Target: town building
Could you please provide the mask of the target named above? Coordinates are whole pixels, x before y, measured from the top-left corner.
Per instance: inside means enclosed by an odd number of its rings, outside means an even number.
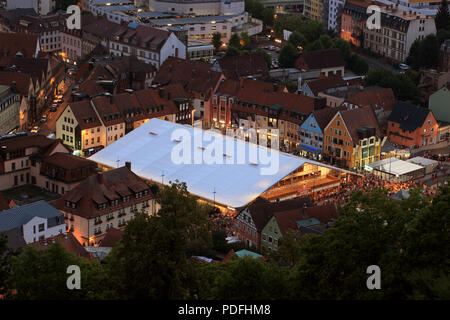
[[[118,140],[126,134],[153,118],[157,117],[168,121],[192,124],[192,106],[187,93],[182,88],[172,87],[165,89],[148,89],[112,95],[109,93],[98,95],[92,98],[68,104],[56,122],[56,137],[72,148],[78,153],[88,156]]]
[[[15,9],[24,9],[31,8],[37,13],[40,15],[46,15],[55,10],[56,6],[56,0],[6,0],[6,9],[10,10]]]
[[[438,128],[437,143],[450,140],[450,108],[448,107],[450,102],[450,83],[444,86],[429,97],[429,108],[432,112],[438,122],[439,127]]]
[[[211,68],[214,70],[223,73],[226,79],[231,80],[238,80],[242,77],[249,77],[257,79],[264,79],[269,78],[269,69],[262,53],[251,53],[237,56],[224,57],[215,61]]]
[[[261,232],[261,249],[277,250],[284,235],[288,232],[298,232],[302,236],[309,233],[316,234],[323,234],[327,228],[331,226],[338,217],[338,213],[336,208],[333,204],[329,204],[318,207],[299,207],[277,212],[276,211],[266,224]]]
[[[450,39],[446,39],[441,45],[440,50],[440,69],[445,72],[449,72],[450,70]]]
[[[187,50],[187,54],[186,58],[192,60],[199,60],[207,62],[210,62],[213,57],[214,53],[214,46],[210,43],[206,41],[204,41],[189,39],[188,41]]]
[[[433,17],[416,13],[418,12],[401,10],[395,5],[386,6],[381,8],[381,28],[369,30],[365,24],[363,29],[364,37],[364,47],[393,61],[404,62],[408,56],[411,46],[415,40],[421,40],[431,34],[436,34],[436,27]]]
[[[92,259],[92,256],[70,232],[64,233],[31,243],[30,245],[39,250],[46,250],[50,246],[55,243],[59,244],[63,247],[70,253],[74,255],[75,257],[80,258]]]
[[[325,106],[325,100],[316,100],[308,96],[289,93],[283,86],[273,83],[242,78],[238,81],[223,80],[213,96],[210,114],[211,118],[203,121],[211,123],[211,127],[221,129],[246,130],[250,134],[252,130],[261,138],[266,138],[269,144],[274,134],[282,150],[291,150],[296,149],[300,141],[298,133],[299,127],[311,112]],[[259,130],[266,130],[265,134],[261,135]]]
[[[362,169],[367,165],[380,159],[381,148],[384,142],[375,113],[371,107],[364,107],[355,109],[339,111],[331,120],[325,128],[324,133],[324,147],[323,151],[325,159],[330,160],[330,162],[347,168],[358,169]]]
[[[388,118],[387,134],[390,141],[399,145],[411,148],[434,144],[437,142],[438,124],[432,110],[402,102],[397,102],[394,107],[392,112]]]
[[[165,86],[178,83],[182,85],[185,90],[193,96],[194,120],[203,119],[204,126],[208,126],[211,117],[210,113],[213,93],[216,91],[221,81],[224,77],[221,73],[211,70],[210,65],[199,61],[187,60],[171,57],[169,57],[163,64],[157,73],[153,83],[160,86]]]
[[[31,163],[31,184],[35,185],[50,192],[62,195],[74,188],[83,180],[96,173],[97,166],[95,162],[70,154],[68,150],[64,150],[64,152],[55,152],[49,155],[43,154],[35,154],[30,157]]]
[[[135,213],[140,212],[144,212],[148,214],[154,214],[159,210],[159,206],[156,202],[155,197],[150,189],[150,186],[131,171],[131,164],[127,162],[126,166],[93,175],[81,182],[78,186],[55,201],[53,205],[64,213],[68,231],[72,233],[83,246],[97,246],[110,228],[124,229],[128,221],[134,217]]]
[[[1,10],[0,13],[0,32],[11,33],[12,31],[12,27],[16,22],[18,20],[23,16],[31,15],[32,16],[37,16],[37,15],[36,11],[32,8],[16,8],[18,9]]]
[[[38,36],[33,34],[15,33],[0,33],[0,56],[3,57],[35,58],[37,58],[40,51],[40,44]]]
[[[217,15],[227,15],[245,12],[245,1],[241,0],[233,0],[229,1],[225,0],[203,0],[196,2],[187,2],[180,0],[171,1],[169,0],[149,0],[149,8],[153,11],[174,13],[178,15],[212,16]]]
[[[305,0],[303,10],[303,15],[311,19],[320,22],[324,21],[322,19],[322,18],[324,6],[323,2],[325,1],[323,0]]]
[[[23,185],[32,184],[38,178],[33,179],[33,175],[31,171],[33,164],[30,157],[37,155],[50,155],[56,152],[69,152],[59,140],[51,139],[44,136],[23,132],[16,133],[0,137],[0,190],[4,190],[13,187]]]
[[[127,25],[122,25],[118,30],[111,34],[109,46],[109,50],[112,55],[118,56],[122,56],[136,55],[140,60],[153,65],[158,69],[168,57],[172,57],[186,59],[186,45],[177,38],[174,33],[154,28],[149,26],[139,25],[136,23],[130,23]]]
[[[276,202],[271,202],[261,197],[258,197],[249,205],[243,208],[234,219],[234,224],[233,228],[239,240],[247,246],[250,247],[255,247],[256,249],[260,249],[261,239],[261,232],[276,211],[277,212],[299,208],[305,206],[311,207],[313,204],[310,198],[298,198]]]
[[[367,8],[371,5],[381,5],[377,2],[366,0],[347,0],[344,5],[341,15],[341,23],[340,38],[346,41],[350,42],[357,47],[361,47],[364,45],[363,41],[364,32],[363,32],[367,19],[369,16],[367,13]]]
[[[322,158],[324,136],[324,132],[325,128],[338,111],[345,109],[346,108],[340,107],[333,108],[327,107],[322,109],[318,110],[312,112],[301,125],[299,129],[300,143],[299,145],[300,155],[317,160],[321,160]]]
[[[26,244],[49,238],[66,232],[66,227],[63,213],[56,209],[45,201],[43,200],[20,206],[16,206],[8,210],[2,211],[0,215],[0,233],[5,232],[12,232],[15,230],[23,239]]]
[[[341,99],[336,99],[335,95],[339,92],[346,91],[351,88],[363,87],[363,79],[357,77],[349,79],[345,79],[340,76],[336,76],[332,75],[328,76],[323,75],[319,75],[317,79],[306,81],[303,83],[298,91],[302,94],[315,98],[319,98],[321,97],[326,98],[327,102],[327,106],[331,107],[335,107],[339,106],[344,101]]]
[[[0,85],[0,135],[5,135],[13,132],[17,130],[20,126],[19,116],[20,116],[21,97],[19,93],[12,87]]]
[[[40,51],[44,53],[57,52],[61,50],[61,33],[64,29],[66,24],[66,20],[69,16],[69,14],[63,13],[58,13],[42,16],[22,16],[20,20],[15,23],[12,28],[14,32],[32,34],[39,36]]]
[[[295,62],[295,67],[303,72],[302,79],[317,78],[321,75],[329,76],[334,75],[343,76],[345,71],[345,62],[343,57],[339,49],[330,49],[326,50],[320,50],[310,51],[300,54],[300,55]]]
[[[29,123],[36,121],[42,112],[42,110],[48,100],[52,100],[56,95],[61,93],[65,88],[65,71],[64,64],[54,57],[42,58],[29,58],[7,57],[0,60],[0,72],[15,73],[20,73],[31,77],[33,84],[33,88],[31,98],[29,97],[30,102],[27,118]],[[13,76],[11,79],[18,78]]]
[[[345,0],[324,0],[324,7],[323,11],[325,24],[329,30],[331,30],[340,34],[341,27],[341,14],[344,8]]]

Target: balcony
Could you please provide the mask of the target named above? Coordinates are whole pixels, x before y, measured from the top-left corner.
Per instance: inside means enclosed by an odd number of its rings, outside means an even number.
[[[112,216],[110,217],[109,217],[105,220],[109,221],[115,218]]]
[[[126,214],[126,212],[121,212],[123,213],[119,213],[118,216],[119,217],[125,216]]]
[[[97,220],[99,221],[94,222],[94,225],[98,225],[102,223],[102,220]]]
[[[102,231],[100,230],[95,232],[94,231],[94,235],[98,235],[102,234]]]

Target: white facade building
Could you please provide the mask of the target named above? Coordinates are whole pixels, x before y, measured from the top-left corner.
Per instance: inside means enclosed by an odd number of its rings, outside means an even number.
[[[53,11],[55,8],[56,0],[7,0],[6,3],[6,7],[8,10],[10,9],[25,8],[32,8],[40,15],[46,15]]]
[[[341,17],[340,13],[345,4],[345,0],[328,0],[328,21],[327,25],[328,29],[332,30],[336,32],[337,32],[338,22],[340,21]]]
[[[210,16],[213,15],[230,15],[243,13],[245,10],[245,1],[241,0],[201,0],[193,1],[171,0],[149,0],[149,7],[152,11],[167,12],[182,15]]]
[[[27,244],[52,237],[59,234],[66,234],[66,226],[64,218],[64,214],[46,202],[42,200],[22,206],[17,206],[2,212],[0,216],[0,232],[6,232],[17,229],[20,233]]]

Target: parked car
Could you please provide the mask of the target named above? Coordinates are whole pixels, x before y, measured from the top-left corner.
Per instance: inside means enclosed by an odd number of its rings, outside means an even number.
[[[50,111],[52,112],[56,112],[57,110],[57,104],[56,106],[55,104],[51,106]]]
[[[34,126],[31,130],[32,133],[37,133],[39,131],[39,127],[38,126]]]
[[[402,63],[401,64],[400,63],[398,67],[400,67],[398,68],[405,71],[409,69],[410,67],[407,65]]]
[[[48,119],[47,115],[43,115],[45,116],[42,116],[41,120],[42,122],[46,122]]]

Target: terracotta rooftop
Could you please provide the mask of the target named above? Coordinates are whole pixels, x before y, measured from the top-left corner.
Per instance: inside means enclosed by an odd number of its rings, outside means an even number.
[[[89,259],[91,258],[91,256],[73,235],[69,232],[65,233],[67,234],[62,234],[32,243],[30,245],[36,248],[41,250],[45,250],[46,248],[54,243],[58,243],[64,247],[67,251],[73,254],[77,257],[81,257]]]
[[[97,164],[93,161],[77,156],[67,153],[57,152],[45,158],[44,162],[69,170],[86,167],[89,166],[93,166],[97,167]]]
[[[345,66],[345,62],[343,57],[339,49],[328,49],[326,50],[319,50],[311,51],[301,54],[297,59],[295,63],[296,68],[301,70],[304,69],[309,70],[313,70]]]
[[[154,198],[149,186],[144,181],[131,171],[127,166],[108,171],[91,176],[84,180],[77,186],[52,203],[56,207],[63,211],[72,213],[79,216],[89,219],[110,213],[124,207],[129,207],[133,204],[142,202]],[[141,197],[136,199],[135,194],[143,191],[147,192]],[[119,200],[119,204],[114,206],[109,205],[111,200]],[[98,204],[107,204],[106,209],[100,210]],[[65,202],[75,203],[77,207],[67,206]],[[130,195],[130,200],[124,204],[123,198]]]
[[[333,108],[329,107],[325,107],[325,108],[318,110],[314,111],[313,114],[319,126],[322,131],[322,133],[327,125],[336,114],[338,111],[342,110],[346,110],[346,108],[344,107],[339,107]]]
[[[14,82],[16,83],[16,87],[17,89],[23,96],[28,97],[30,85],[32,84],[31,78],[30,74],[14,72],[1,72],[0,70],[0,85],[4,85],[12,87]]]
[[[393,90],[390,88],[372,87],[368,87],[352,95],[344,101],[356,105],[360,107],[371,106],[375,110],[382,109],[386,111],[392,111],[396,101]]]
[[[99,241],[99,246],[102,247],[108,247],[112,248],[113,247],[122,239],[124,232],[123,230],[117,229],[113,227],[111,227],[111,228],[107,230],[103,239]]]
[[[208,99],[212,91],[215,87],[221,77],[221,73],[216,71],[212,71],[209,64],[203,62],[191,60],[186,60],[173,57],[168,57],[161,66],[153,82],[158,84],[165,85],[177,83],[180,83],[186,90],[198,92],[204,94],[206,99]]]
[[[255,75],[264,78],[268,78],[269,76],[268,67],[263,55],[260,53],[253,53],[249,54],[237,56],[233,56],[221,58],[218,62],[223,73],[227,79],[236,80],[242,77],[251,76]]]
[[[370,107],[365,107],[348,110],[339,111],[342,117],[354,143],[359,143],[359,137],[357,129],[366,126],[375,128],[376,136],[381,138],[381,133],[378,121],[375,114],[373,109]]]
[[[18,136],[8,137],[6,136],[0,137],[0,155],[4,160],[6,156],[6,153],[10,153],[20,149],[35,147],[39,148],[43,154],[48,149],[54,147],[55,143],[60,143],[60,140],[50,139],[43,135],[38,135],[30,133],[26,133],[28,134]]]
[[[79,125],[82,130],[87,129],[93,128],[102,125],[95,111],[92,107],[90,101],[84,99],[84,101],[69,103],[68,106],[72,111]]]
[[[0,56],[7,57],[15,57],[21,54],[25,58],[30,58],[35,57],[38,46],[38,36],[36,35],[20,33],[0,33]]]
[[[128,43],[133,43],[133,45],[144,48],[148,48],[155,51],[160,49],[164,44],[170,35],[168,31],[155,28],[145,25],[138,25],[136,28],[130,27],[127,25],[120,25],[120,28],[110,33],[112,41],[116,41]]]

